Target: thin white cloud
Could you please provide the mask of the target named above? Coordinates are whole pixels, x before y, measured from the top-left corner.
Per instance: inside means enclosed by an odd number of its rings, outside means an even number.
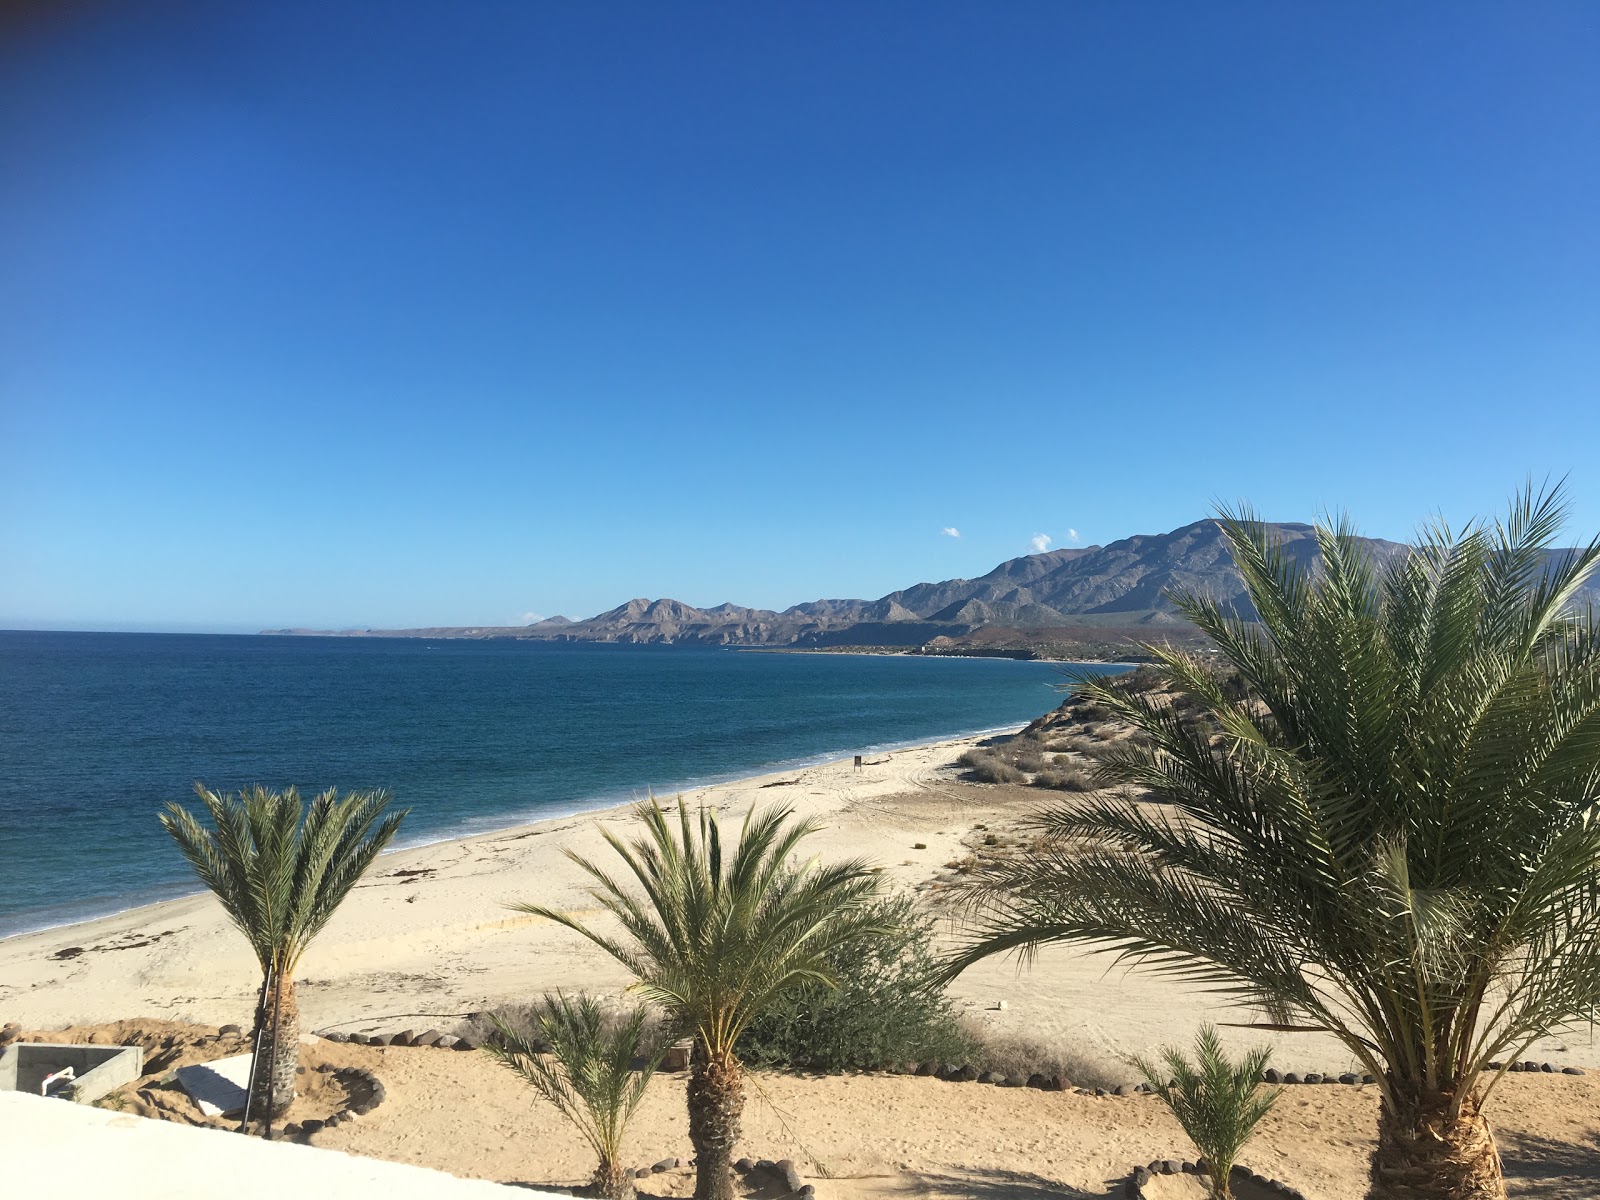
[[[1051,536],[1043,533],[1036,533],[1031,539],[1030,544],[1034,553],[1043,553],[1048,550],[1053,540]]]
[[[1076,529],[1068,528],[1066,538],[1069,543],[1077,544],[1081,539],[1079,533]]]
[[[961,535],[959,530],[955,527],[943,527],[940,531],[941,535],[946,537],[959,539]]]
[[[531,624],[536,623],[544,619],[541,613],[531,612],[525,612],[521,615],[519,624]]]

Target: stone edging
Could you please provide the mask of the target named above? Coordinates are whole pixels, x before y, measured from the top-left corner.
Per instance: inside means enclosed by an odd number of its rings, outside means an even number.
[[[1178,1174],[1209,1175],[1204,1159],[1193,1161],[1168,1159],[1155,1160],[1144,1166],[1135,1166],[1124,1179],[1123,1194],[1129,1200],[1148,1200],[1143,1185],[1156,1175],[1173,1175]],[[1249,1182],[1286,1200],[1307,1200],[1302,1192],[1280,1181],[1263,1176],[1237,1163],[1230,1173],[1231,1183]]]
[[[1124,1097],[1154,1093],[1149,1083],[1122,1084],[1112,1088],[1075,1087],[1066,1077],[1035,1072],[1024,1079],[995,1072],[981,1072],[971,1065],[930,1062],[894,1065],[879,1072],[861,1072],[930,1077],[948,1082],[975,1082],[1004,1087],[1025,1087],[1048,1091],[1071,1091],[1080,1095]],[[1338,1084],[1358,1087],[1376,1084],[1375,1078],[1369,1074],[1342,1073],[1337,1074],[1282,1072],[1269,1067],[1262,1075],[1262,1083],[1292,1085]],[[1586,1074],[1585,1068],[1527,1061],[1506,1066],[1507,1071],[1581,1076]],[[1487,1070],[1499,1071],[1503,1064],[1490,1063]]]
[[[298,1124],[292,1123],[284,1127],[284,1136],[309,1138],[324,1129],[337,1127],[373,1112],[386,1099],[386,1088],[372,1071],[357,1067],[331,1068],[333,1078],[344,1084],[349,1098],[343,1108],[325,1120],[309,1119]]]

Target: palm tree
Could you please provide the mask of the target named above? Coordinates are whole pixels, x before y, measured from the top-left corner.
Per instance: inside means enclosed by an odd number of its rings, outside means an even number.
[[[673,1024],[695,1037],[688,1094],[690,1137],[697,1156],[696,1200],[732,1200],[731,1164],[743,1105],[743,1067],[734,1049],[741,1033],[775,998],[808,981],[831,982],[827,956],[846,931],[842,919],[877,894],[877,881],[864,860],[853,859],[829,865],[790,862],[799,843],[819,827],[811,820],[793,820],[791,808],[778,806],[746,814],[737,847],[725,852],[718,820],[705,808],[694,818],[680,797],[675,825],[654,799],[639,809],[646,833],[627,844],[608,829],[604,836],[638,884],[636,891],[581,855],[568,855],[594,881],[589,893],[623,927],[620,937],[601,932],[566,913],[536,904],[517,905],[518,910],[549,918],[589,938],[635,975],[633,989],[661,1006]]]
[[[581,996],[575,1002],[560,993],[543,998],[532,1014],[538,1037],[493,1017],[499,1036],[485,1050],[518,1074],[575,1126],[599,1157],[592,1183],[604,1200],[629,1200],[635,1192],[631,1175],[620,1159],[622,1138],[628,1121],[643,1098],[662,1054],[643,1056],[640,1048],[648,1011],[641,1005],[615,1022],[608,1022],[599,1004],[590,996]]]
[[[1229,1060],[1213,1027],[1202,1027],[1196,1041],[1196,1059],[1192,1064],[1178,1047],[1164,1047],[1155,1063],[1135,1055],[1130,1061],[1147,1079],[1203,1156],[1208,1171],[1210,1191],[1215,1200],[1232,1200],[1231,1177],[1239,1152],[1280,1095],[1281,1089],[1261,1089],[1261,1078],[1270,1053],[1265,1047],[1252,1050],[1236,1063]]]
[[[1328,1031],[1377,1078],[1383,1101],[1369,1197],[1497,1200],[1505,1195],[1498,1154],[1481,1106],[1508,1063],[1539,1038],[1592,1011],[1600,997],[1600,646],[1593,611],[1578,612],[1575,598],[1600,559],[1600,540],[1579,551],[1548,551],[1563,514],[1559,493],[1527,489],[1502,523],[1424,529],[1418,545],[1381,563],[1345,521],[1317,530],[1321,569],[1299,566],[1251,514],[1222,512],[1222,525],[1260,621],[1250,621],[1203,596],[1179,595],[1180,610],[1214,640],[1223,671],[1175,650],[1151,648],[1176,699],[1085,681],[1082,689],[1144,733],[1102,764],[1107,779],[1149,788],[1165,808],[1113,793],[1042,814],[1051,850],[997,872],[970,941],[952,961],[952,971],[994,953],[1079,941],[1221,989],[1268,1017],[1267,1028]]]
[[[159,816],[160,822],[252,947],[264,974],[256,1015],[256,1033],[267,1036],[272,1050],[264,1061],[259,1052],[252,1070],[250,1109],[270,1117],[282,1114],[294,1099],[299,1053],[299,1015],[293,976],[302,955],[379,852],[391,841],[406,811],[384,814],[390,800],[386,792],[320,793],[306,810],[295,788],[279,794],[255,786],[235,796],[221,796],[196,784],[197,795],[214,827],[207,830],[190,810],[173,802]]]

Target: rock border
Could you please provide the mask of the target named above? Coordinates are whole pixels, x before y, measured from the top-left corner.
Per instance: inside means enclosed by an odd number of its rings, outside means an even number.
[[[369,1114],[382,1104],[386,1098],[386,1089],[376,1074],[366,1068],[354,1067],[340,1067],[329,1070],[332,1077],[345,1085],[348,1097],[345,1106],[324,1120],[312,1119],[285,1125],[282,1130],[286,1137],[299,1137],[307,1140],[324,1129],[335,1128]]]
[[[1047,1091],[1070,1091],[1080,1095],[1123,1097],[1152,1094],[1153,1090],[1147,1082],[1104,1088],[1077,1087],[1065,1076],[1035,1072],[1025,1078],[992,1071],[981,1071],[970,1064],[941,1063],[933,1060],[917,1063],[905,1063],[851,1073],[930,1077],[949,1082],[973,1082],[1003,1087],[1024,1087]],[[349,1033],[333,1030],[316,1035],[330,1042],[383,1047],[422,1047],[474,1052],[486,1044],[478,1038],[453,1036],[432,1027],[419,1033],[411,1028],[390,1034]],[[1377,1082],[1371,1074],[1280,1071],[1270,1067],[1262,1073],[1262,1082],[1274,1085],[1321,1085],[1370,1086]],[[1588,1072],[1582,1067],[1529,1060],[1510,1064],[1488,1063],[1486,1070],[1497,1071],[1585,1076]]]
[[[1173,1159],[1153,1160],[1147,1165],[1136,1166],[1124,1177],[1123,1194],[1129,1200],[1149,1200],[1143,1186],[1154,1176],[1179,1174],[1206,1175],[1210,1173],[1203,1158],[1195,1161]],[[1247,1182],[1287,1200],[1308,1200],[1302,1191],[1282,1182],[1259,1174],[1240,1164],[1236,1164],[1230,1173],[1230,1182],[1235,1184]]]

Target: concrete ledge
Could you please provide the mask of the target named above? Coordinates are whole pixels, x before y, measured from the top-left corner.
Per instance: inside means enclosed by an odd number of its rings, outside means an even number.
[[[20,1195],[56,1195],[64,1186],[74,1194],[110,1193],[122,1200],[213,1200],[224,1193],[232,1200],[280,1200],[287,1194],[322,1196],[382,1196],[386,1200],[524,1200],[556,1194],[454,1177],[442,1172],[285,1142],[268,1141],[11,1092],[0,1094],[0,1145],[4,1151],[8,1184]]]

